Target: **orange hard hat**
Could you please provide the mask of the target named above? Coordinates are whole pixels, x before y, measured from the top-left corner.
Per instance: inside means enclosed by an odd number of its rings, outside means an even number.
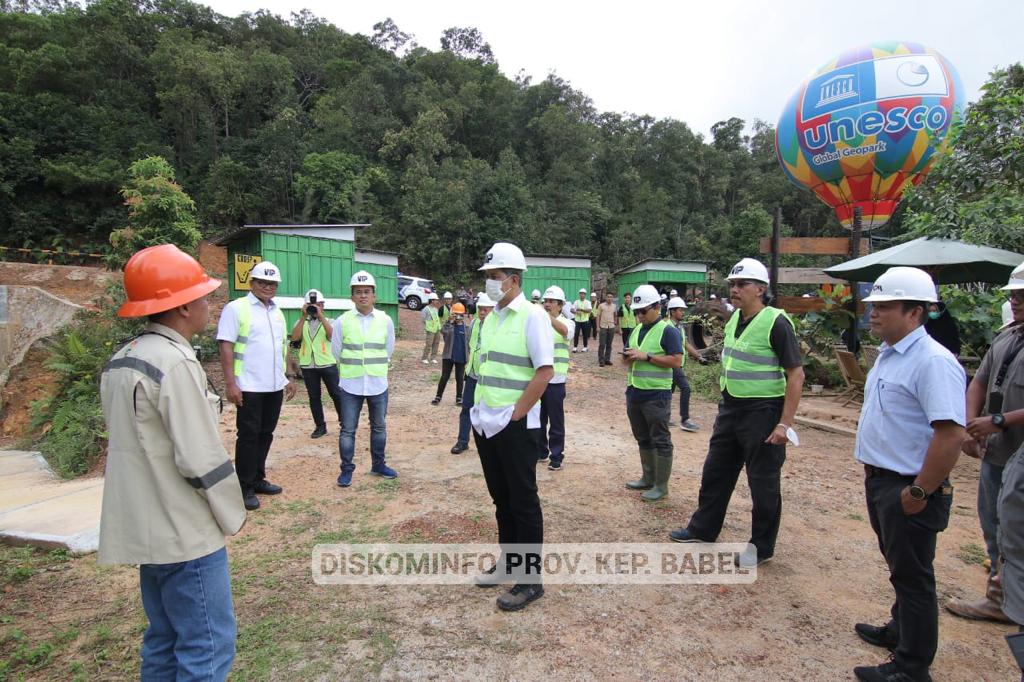
[[[117,310],[120,317],[141,317],[163,312],[199,299],[219,287],[221,281],[208,276],[198,261],[172,244],[163,244],[139,250],[129,259],[124,269],[124,285],[128,300]]]
[[[465,314],[466,310],[465,306],[460,302],[456,303],[452,306],[452,313],[459,314]]]

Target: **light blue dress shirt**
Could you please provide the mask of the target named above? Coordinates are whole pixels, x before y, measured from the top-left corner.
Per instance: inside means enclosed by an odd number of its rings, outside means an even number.
[[[909,476],[919,474],[934,432],[932,422],[950,420],[962,426],[966,424],[966,376],[964,370],[951,353],[927,334],[922,325],[894,345],[881,344],[878,357],[866,380],[864,401],[857,430],[855,456],[858,461]]]

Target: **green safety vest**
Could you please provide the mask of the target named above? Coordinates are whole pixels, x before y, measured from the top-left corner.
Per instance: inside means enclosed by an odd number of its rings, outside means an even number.
[[[447,305],[443,304],[438,311],[438,316],[440,321],[442,325],[449,319],[450,315],[450,311]]]
[[[792,325],[790,318],[780,309],[768,306],[755,316],[738,340],[734,335],[741,315],[740,310],[736,310],[725,326],[725,335],[721,366],[720,388],[736,398],[771,398],[784,396],[786,389],[786,376],[777,356],[770,346],[770,334],[776,319],[781,315]]]
[[[622,329],[631,329],[636,327],[636,321],[635,314],[628,303],[622,306],[622,311],[620,325]]]
[[[500,317],[496,311],[487,316],[481,331],[483,337],[480,348],[478,384],[475,393],[475,404],[485,403],[492,408],[507,407],[515,404],[536,373],[528,350],[525,326],[534,304],[524,301],[517,311],[509,309],[499,328]]]
[[[650,362],[644,361],[635,361],[630,365],[628,375],[628,385],[641,390],[672,390],[672,369],[660,367]],[[650,355],[665,355],[661,342],[663,334],[668,325],[662,320],[658,320],[647,332],[642,342],[638,341],[642,327],[636,327],[630,336],[629,347],[636,348]]]
[[[323,324],[319,326],[315,334],[311,337],[309,333],[309,320],[304,320],[302,331],[302,343],[299,350],[299,366],[307,366],[314,365],[320,367],[330,366],[336,364]]]
[[[586,311],[581,309],[581,305],[586,301],[576,301],[574,305],[577,305],[577,311],[575,315],[574,320],[576,323],[585,322],[589,320],[592,311]]]
[[[389,316],[383,312],[375,309],[371,312],[373,319],[364,339],[361,321],[355,310],[350,310],[342,316],[340,322],[342,330],[341,356],[339,362],[340,377],[346,379],[358,378],[365,375],[381,377],[386,377],[388,372],[388,360],[386,348]]]
[[[427,310],[428,318],[425,322],[425,329],[427,333],[434,333],[440,331],[441,325],[437,310],[428,304]]]
[[[554,339],[554,361],[553,368],[555,376],[567,377],[569,366],[569,344],[567,338],[552,328]]]
[[[237,306],[238,318],[238,333],[233,348],[234,357],[233,370],[236,377],[241,376],[243,370],[246,347],[251,326],[252,314],[251,303],[246,296],[244,299],[235,299],[245,301]],[[287,358],[288,340],[286,332],[282,341],[282,373],[287,369]],[[284,315],[280,308],[275,305],[272,313],[284,330],[286,326]]]
[[[480,333],[481,323],[479,318],[474,318],[471,323],[468,353],[468,368],[467,372],[470,377],[477,379],[479,375],[479,367]]]

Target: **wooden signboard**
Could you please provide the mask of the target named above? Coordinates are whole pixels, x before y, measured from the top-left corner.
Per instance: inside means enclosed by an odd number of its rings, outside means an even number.
[[[821,237],[819,238],[780,238],[779,254],[832,255],[850,255],[851,238],[843,237]],[[760,240],[760,253],[765,254],[771,254],[771,238],[767,237]],[[861,239],[861,253],[868,253],[868,239]]]
[[[839,284],[845,283],[845,280],[836,279],[825,274],[818,268],[810,268],[780,267],[778,271],[778,282],[781,284],[822,284],[826,283]]]

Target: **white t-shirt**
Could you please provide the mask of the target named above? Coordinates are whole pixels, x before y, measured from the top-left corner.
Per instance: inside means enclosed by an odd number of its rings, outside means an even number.
[[[268,307],[250,292],[245,297],[234,300],[223,308],[218,324],[217,339],[233,343],[237,340],[239,326],[238,311],[241,306],[251,306],[251,322],[245,349],[242,373],[236,380],[239,387],[243,392],[275,392],[283,389],[287,383],[285,363],[282,350],[286,335],[284,319],[275,313],[277,306],[272,299]]]

